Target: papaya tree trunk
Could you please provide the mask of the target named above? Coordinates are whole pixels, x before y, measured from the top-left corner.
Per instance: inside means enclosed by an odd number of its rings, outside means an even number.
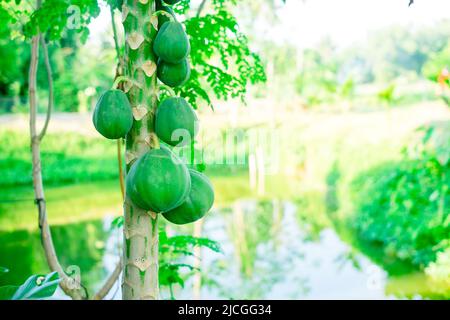
[[[123,83],[123,87],[129,98],[133,111],[134,119],[132,128],[126,138],[126,171],[128,172],[134,160],[152,148],[158,145],[158,141],[153,131],[153,117],[157,102],[156,60],[151,46],[157,31],[157,18],[153,16],[155,8],[155,0],[126,0],[122,8],[122,18],[125,34],[124,75],[127,80]],[[132,203],[127,196],[124,202],[124,236],[122,298],[128,300],[159,299],[158,276],[158,222],[157,215],[139,208]]]

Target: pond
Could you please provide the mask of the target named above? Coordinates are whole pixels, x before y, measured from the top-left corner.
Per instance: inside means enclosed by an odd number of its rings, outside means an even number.
[[[390,278],[384,270],[342,238],[339,232],[331,226],[318,230],[312,230],[309,219],[299,218],[302,209],[295,201],[268,198],[248,197],[244,194],[229,201],[220,202],[196,229],[197,236],[207,237],[220,243],[223,252],[217,253],[205,248],[196,253],[202,273],[197,273],[187,281],[184,288],[175,287],[175,297],[179,299],[217,299],[371,299],[420,298],[426,297],[428,288],[423,275],[414,273],[400,278]],[[115,266],[120,249],[121,230],[111,228],[112,219],[120,214],[120,196],[116,181],[101,182],[71,186],[46,188],[54,242],[62,264],[72,270],[80,270],[82,279],[90,293],[95,291]],[[48,271],[36,226],[36,211],[32,202],[32,191],[28,187],[4,190],[5,201],[0,206],[0,265],[8,268],[10,272],[0,277],[0,285],[22,283],[29,275]],[[191,234],[193,229],[166,227],[167,233]],[[120,289],[118,283],[107,298],[120,300]],[[162,298],[169,298],[167,290],[162,290]],[[56,297],[65,298],[59,291]],[[218,180],[219,194],[222,185]]]

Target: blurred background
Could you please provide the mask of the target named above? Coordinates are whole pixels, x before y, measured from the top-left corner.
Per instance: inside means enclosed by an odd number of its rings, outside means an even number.
[[[216,204],[206,218],[192,226],[161,225],[165,236],[188,235],[217,242],[220,249],[205,240],[205,246],[182,256],[162,250],[168,272],[160,271],[163,298],[302,299],[326,298],[395,299],[450,299],[450,95],[449,78],[450,58],[450,3],[445,0],[418,0],[409,8],[407,1],[333,0],[252,0],[239,2],[231,8],[251,47],[260,56],[268,80],[249,87],[245,102],[238,100],[213,100],[214,109],[200,105],[197,110],[201,123],[201,156],[216,191]],[[122,214],[115,141],[102,139],[91,124],[91,113],[100,94],[111,86],[115,73],[116,61],[109,10],[101,1],[101,13],[91,24],[89,36],[84,44],[79,33],[68,30],[61,41],[49,47],[55,82],[55,111],[42,146],[43,173],[50,221],[57,251],[64,266],[77,265],[89,290],[97,289],[114,266],[120,253],[121,231],[116,218]],[[40,242],[32,185],[28,122],[27,77],[30,51],[28,43],[9,40],[0,27],[0,265],[11,271],[0,275],[0,284],[22,284],[29,275],[48,271]],[[46,107],[46,73],[41,72],[38,80],[41,113]],[[109,298],[121,298],[117,283]]]

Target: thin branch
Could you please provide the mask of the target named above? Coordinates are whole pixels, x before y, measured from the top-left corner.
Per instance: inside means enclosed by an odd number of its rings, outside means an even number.
[[[119,47],[117,34],[117,30],[114,17],[114,10],[110,5],[110,13],[112,22],[112,26],[114,37],[113,36],[114,40],[115,46],[116,51],[120,57],[119,51]]]
[[[32,169],[33,183],[35,194],[35,201],[38,207],[39,223],[39,227],[41,231],[41,240],[47,262],[51,270],[58,272],[59,276],[62,280],[60,283],[62,290],[73,299],[79,300],[87,298],[87,293],[82,288],[79,283],[74,283],[74,279],[70,278],[64,271],[58,260],[53,242],[49,225],[47,219],[47,215],[45,198],[42,178],[40,152],[40,139],[36,132],[36,119],[37,111],[36,84],[40,33],[32,38],[31,55],[29,73],[29,85],[30,123],[31,148],[32,154]]]
[[[114,300],[121,286],[120,283],[116,288],[111,298],[110,299],[110,300]]]
[[[120,50],[118,35],[115,21],[114,16],[114,11],[111,5],[110,7],[110,11],[112,27],[116,53],[119,62],[116,71],[116,78],[115,82],[122,77],[122,72],[123,62]],[[125,190],[124,179],[123,166],[121,148],[121,139],[117,139],[117,152],[119,175],[119,179],[122,196],[122,200],[126,199],[125,198]]]
[[[102,300],[109,292],[112,288],[114,284],[115,284],[121,273],[122,269],[122,257],[111,274],[97,293],[94,295],[93,300]]]
[[[51,65],[50,63],[47,45],[43,36],[40,36],[40,43],[42,47],[43,51],[45,65],[47,74],[48,88],[48,103],[46,116],[43,128],[37,138],[41,141],[45,135],[48,127],[52,112],[54,103],[54,98],[53,81]]]
[[[118,69],[116,73],[116,77],[121,75],[122,74],[123,60],[122,55],[120,51],[119,41],[118,36],[117,29],[115,21],[114,9],[110,6],[110,12],[112,27],[113,32],[113,36],[115,47],[117,58],[119,62]]]
[[[204,8],[205,4],[206,4],[207,0],[202,0],[201,4],[199,6],[197,11],[196,16],[199,17]]]
[[[87,292],[85,288],[74,279],[68,276],[64,271],[58,260],[53,242],[49,225],[47,219],[47,214],[41,168],[40,139],[40,135],[37,135],[36,125],[37,107],[37,74],[39,54],[39,43],[41,36],[40,32],[32,38],[31,53],[28,84],[30,111],[30,130],[32,161],[32,170],[33,184],[35,195],[35,202],[38,208],[38,218],[42,244],[48,265],[52,271],[56,271],[61,279],[60,286],[65,293],[73,299],[79,300],[87,298]],[[37,9],[41,4],[41,0],[37,0]],[[51,71],[48,73],[51,78]],[[43,130],[42,136],[46,133]],[[49,114],[47,122],[50,118]]]

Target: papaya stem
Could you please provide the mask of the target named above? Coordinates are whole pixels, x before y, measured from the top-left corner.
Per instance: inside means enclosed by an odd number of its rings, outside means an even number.
[[[162,89],[168,92],[171,97],[176,96],[176,94],[174,90],[170,87],[164,84],[160,84],[159,87],[159,89]]]
[[[112,84],[112,89],[117,89],[118,85],[122,82],[129,81],[131,80],[127,77],[125,76],[118,76],[114,81],[113,86]]]
[[[125,189],[124,178],[123,169],[122,154],[121,150],[122,146],[121,147],[122,141],[121,139],[117,139],[117,150],[118,166],[119,178],[120,188],[122,196],[122,200],[125,200]]]
[[[159,10],[155,12],[154,12],[152,16],[157,16],[164,15],[168,17],[171,22],[175,21],[175,18],[169,13],[163,10]]]

